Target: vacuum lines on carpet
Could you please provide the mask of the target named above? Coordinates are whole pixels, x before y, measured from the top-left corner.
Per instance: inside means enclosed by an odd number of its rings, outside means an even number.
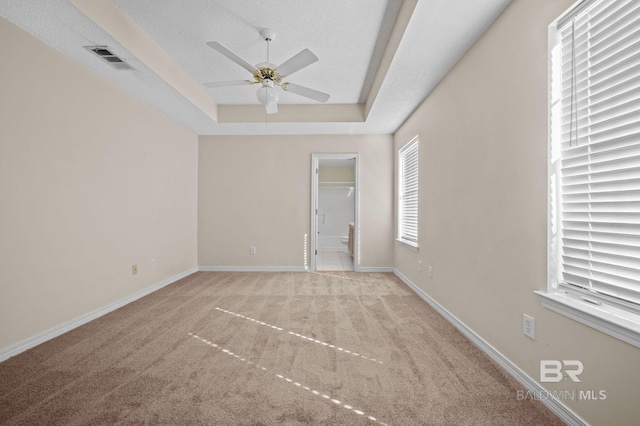
[[[324,393],[320,392],[282,375],[275,372],[276,377],[285,381],[299,388],[309,392],[314,395],[330,401],[337,405],[358,415],[368,418],[369,420],[382,426],[388,426],[387,424],[380,421],[374,417],[366,414],[362,411],[357,409],[350,405],[342,402]],[[234,353],[228,349],[224,348],[217,344],[192,333],[188,333],[188,335],[242,362],[246,363],[266,372],[270,371],[265,367],[254,363],[239,355]]]

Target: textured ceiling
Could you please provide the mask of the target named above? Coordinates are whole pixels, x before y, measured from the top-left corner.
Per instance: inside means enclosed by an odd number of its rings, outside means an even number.
[[[115,0],[116,4],[127,14],[197,82],[234,80],[250,78],[250,74],[206,45],[205,41],[219,41],[253,65],[266,61],[267,45],[260,35],[263,28],[272,28],[276,35],[270,46],[270,62],[280,64],[307,47],[319,57],[319,61],[300,71],[289,80],[331,94],[331,103],[360,103],[365,79],[376,70],[395,20],[401,1],[374,0],[356,1],[333,0],[325,1],[274,0],[258,3],[269,7],[256,8],[256,2],[244,2],[235,0],[217,1],[164,2],[161,8],[155,3],[132,0]],[[206,89],[218,104],[248,104],[256,102],[256,86]],[[284,92],[279,103],[313,103],[305,98]],[[366,19],[353,20],[363,9],[365,2],[368,8]],[[173,25],[167,26],[165,16],[171,16]]]
[[[441,79],[512,0],[273,0],[267,1],[233,0],[194,0],[178,2],[174,0],[1,0],[0,14],[53,47],[171,117],[198,134],[308,134],[393,133],[426,97]],[[257,85],[206,89],[204,82],[251,79],[248,72],[206,45],[210,41],[218,41],[253,65],[266,61],[267,47],[259,33],[263,28],[272,28],[277,35],[269,46],[270,63],[280,64],[307,47],[320,59],[292,75],[288,81],[330,94],[330,100],[324,105],[292,93],[280,92],[279,114],[266,116],[256,99]],[[133,71],[116,71],[87,52],[85,45],[105,45],[134,67]]]

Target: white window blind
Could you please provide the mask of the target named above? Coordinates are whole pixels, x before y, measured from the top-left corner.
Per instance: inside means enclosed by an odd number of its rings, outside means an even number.
[[[640,0],[596,0],[585,2],[558,23],[558,45],[552,55],[551,107],[552,133],[552,157],[559,156],[551,196],[558,201],[551,212],[555,222],[551,224],[558,233],[556,253],[558,288],[577,294],[583,301],[597,305],[606,304],[640,314]]]
[[[417,247],[418,243],[418,138],[416,137],[399,151],[399,207],[398,240],[409,245]]]

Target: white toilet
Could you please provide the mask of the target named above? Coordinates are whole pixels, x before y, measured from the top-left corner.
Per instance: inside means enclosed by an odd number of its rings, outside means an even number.
[[[341,236],[340,241],[345,247],[345,253],[349,253],[349,249],[348,245],[349,239],[347,235],[346,237],[342,237]]]

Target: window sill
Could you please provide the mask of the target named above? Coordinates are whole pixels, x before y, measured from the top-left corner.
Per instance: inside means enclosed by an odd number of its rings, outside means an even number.
[[[541,291],[536,291],[542,305],[546,308],[568,317],[626,342],[640,348],[640,316],[619,309],[611,306],[601,305],[591,305],[565,294],[559,293],[549,293]]]
[[[396,241],[398,244],[403,246],[415,252],[417,252],[419,251],[419,247],[417,244],[408,242],[403,240],[397,239],[396,240]]]

